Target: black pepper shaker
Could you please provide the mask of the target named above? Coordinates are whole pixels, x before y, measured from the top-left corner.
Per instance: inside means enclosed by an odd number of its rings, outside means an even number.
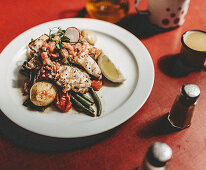
[[[169,162],[172,156],[172,150],[168,144],[160,142],[154,142],[149,148],[145,157],[142,166],[137,170],[168,170],[169,168]]]
[[[190,126],[195,112],[195,107],[197,103],[197,100],[200,94],[200,90],[198,86],[194,84],[184,84],[180,90],[180,91],[175,100],[173,104],[170,113],[169,111],[168,119],[172,126],[176,128],[182,129],[186,128]]]

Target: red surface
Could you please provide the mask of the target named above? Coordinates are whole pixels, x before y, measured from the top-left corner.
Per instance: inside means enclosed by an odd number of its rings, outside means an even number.
[[[0,169],[123,169],[135,169],[140,165],[149,145],[156,141],[160,141],[165,142],[171,146],[174,152],[170,167],[173,170],[206,170],[206,104],[206,76],[204,71],[192,73],[186,76],[177,78],[168,75],[160,69],[159,64],[166,60],[167,56],[177,54],[180,50],[180,40],[181,34],[187,30],[196,29],[206,31],[206,1],[192,0],[189,9],[184,25],[176,29],[169,31],[148,36],[156,30],[153,29],[147,32],[147,38],[145,38],[146,33],[142,32],[150,28],[143,26],[137,17],[134,21],[136,22],[123,24],[136,35],[141,35],[141,40],[147,48],[151,55],[154,63],[155,71],[155,80],[153,89],[149,98],[141,109],[135,115],[122,125],[112,131],[94,137],[79,139],[71,139],[67,140],[59,139],[52,139],[34,134],[26,131],[12,123],[2,114],[0,117]],[[1,0],[0,3],[1,8],[0,13],[0,52],[15,37],[26,30],[36,25],[52,20],[68,17],[72,17],[81,16],[80,10],[84,8],[86,0],[81,1],[71,0],[52,1],[50,0],[17,0]],[[196,113],[192,124],[189,128],[179,132],[162,134],[161,119],[170,109],[176,95],[183,84],[188,82],[198,84],[201,90],[201,95],[196,109]],[[130,13],[135,13],[133,4],[133,0],[131,2]],[[144,4],[140,4],[145,8]]]

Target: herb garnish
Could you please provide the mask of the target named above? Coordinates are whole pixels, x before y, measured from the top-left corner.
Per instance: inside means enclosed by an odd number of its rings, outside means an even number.
[[[62,49],[64,46],[63,42],[70,43],[71,43],[69,38],[66,36],[64,36],[65,30],[64,30],[59,27],[53,27],[51,30],[50,28],[49,35],[45,34],[49,37],[49,41],[55,41],[55,50],[60,51],[61,51],[61,53],[65,60],[65,61],[62,63],[66,65],[70,65],[70,63],[63,52]],[[55,36],[59,36],[60,38],[60,40],[54,38]],[[79,43],[83,44],[83,41],[79,41]],[[43,51],[45,50],[47,49],[43,49]],[[57,28],[57,32],[56,30]]]
[[[59,26],[58,29],[57,33],[59,36],[63,36],[65,32],[65,30],[62,30]]]
[[[48,64],[49,67],[52,68],[52,64]]]
[[[83,45],[85,43],[81,40],[78,42],[81,43]]]
[[[55,43],[55,49],[60,50],[61,48],[60,44],[59,43]]]
[[[59,27],[55,27],[51,29],[50,30],[49,35],[46,36],[48,36],[50,41],[53,41],[51,40],[55,41],[55,49],[57,50],[61,50],[63,47],[64,46],[62,42],[66,42],[70,43],[70,39],[68,37],[64,36],[65,30],[64,30]],[[57,34],[60,38],[60,40],[54,38]],[[54,32],[55,29],[57,29],[59,30],[55,33],[51,33]]]
[[[68,37],[64,36],[62,36],[61,39],[62,42],[70,42],[70,39]]]
[[[44,52],[48,51],[47,50],[47,47],[43,47],[42,50]]]
[[[64,56],[64,51],[63,53],[62,48],[61,50],[62,54],[65,60],[63,63],[65,65],[70,65],[70,64],[65,55]]]

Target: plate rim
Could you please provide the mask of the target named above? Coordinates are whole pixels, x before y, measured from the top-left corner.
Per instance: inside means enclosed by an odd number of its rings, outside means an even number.
[[[106,131],[110,130],[125,122],[135,114],[139,111],[139,110],[144,104],[148,98],[151,92],[153,87],[155,74],[154,70],[154,66],[151,55],[149,53],[147,49],[139,39],[130,32],[123,28],[117,25],[104,21],[95,19],[85,18],[65,18],[67,19],[63,19],[55,20],[43,23],[35,26],[25,31],[12,40],[3,50],[0,55],[1,57],[5,55],[11,46],[22,36],[26,34],[30,31],[34,29],[38,29],[39,27],[57,22],[70,21],[81,22],[94,22],[108,26],[110,26],[114,29],[116,29],[126,34],[134,41],[138,42],[138,43],[144,51],[146,56],[145,61],[148,61],[147,66],[151,66],[149,68],[145,68],[148,70],[147,74],[150,78],[148,82],[149,82],[149,86],[147,83],[148,88],[147,86],[146,94],[144,94],[144,98],[139,105],[135,107],[135,109],[131,112],[122,117],[120,121],[113,121],[111,126],[107,127],[97,131],[99,132],[92,133],[88,133],[85,135],[76,135],[71,136],[65,135],[66,136],[60,135],[54,135],[42,133],[37,130],[29,129],[31,128],[26,127],[20,123],[15,121],[11,115],[6,114],[6,107],[2,105],[1,101],[0,104],[0,108],[6,117],[19,126],[25,129],[38,134],[50,137],[61,138],[74,138],[90,136],[105,132]],[[138,80],[137,84],[138,84],[141,83],[142,79],[142,74],[139,74]],[[134,95],[133,93],[137,94],[136,93],[137,89],[137,85],[136,86],[133,92],[130,97]],[[140,65],[138,64],[138,69],[141,69],[142,69]],[[137,57],[133,54],[135,58],[135,59],[137,63]],[[0,86],[1,87],[3,87],[3,82]],[[140,73],[141,70],[139,70],[139,73]],[[1,95],[0,98],[1,100]],[[114,116],[109,116],[112,117]],[[1,92],[1,88],[0,89]]]

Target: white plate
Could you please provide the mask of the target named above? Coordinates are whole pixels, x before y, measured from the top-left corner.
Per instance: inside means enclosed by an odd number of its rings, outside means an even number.
[[[147,99],[151,91],[154,80],[154,69],[151,57],[144,45],[132,34],[119,26],[103,21],[92,19],[86,19],[74,18],[72,19],[64,19],[48,22],[34,27],[26,31],[13,40],[3,51],[0,56],[1,60],[0,65],[0,108],[7,117],[20,126],[26,129],[36,133],[52,137],[69,138],[89,136],[103,132],[113,128],[128,120],[132,116],[140,109]],[[82,29],[87,29],[95,31],[97,35],[97,41],[95,46],[102,49],[119,67],[127,79],[124,83],[118,86],[114,86],[110,83],[106,82],[98,94],[101,98],[103,106],[103,112],[101,116],[93,118],[83,114],[78,113],[73,110],[63,114],[56,110],[48,110],[44,113],[29,110],[22,105],[23,99],[21,92],[24,79],[18,72],[20,66],[26,57],[26,47],[32,38],[36,38],[44,33],[49,33],[49,28],[58,27],[65,29],[70,26],[74,26],[81,30]]]

